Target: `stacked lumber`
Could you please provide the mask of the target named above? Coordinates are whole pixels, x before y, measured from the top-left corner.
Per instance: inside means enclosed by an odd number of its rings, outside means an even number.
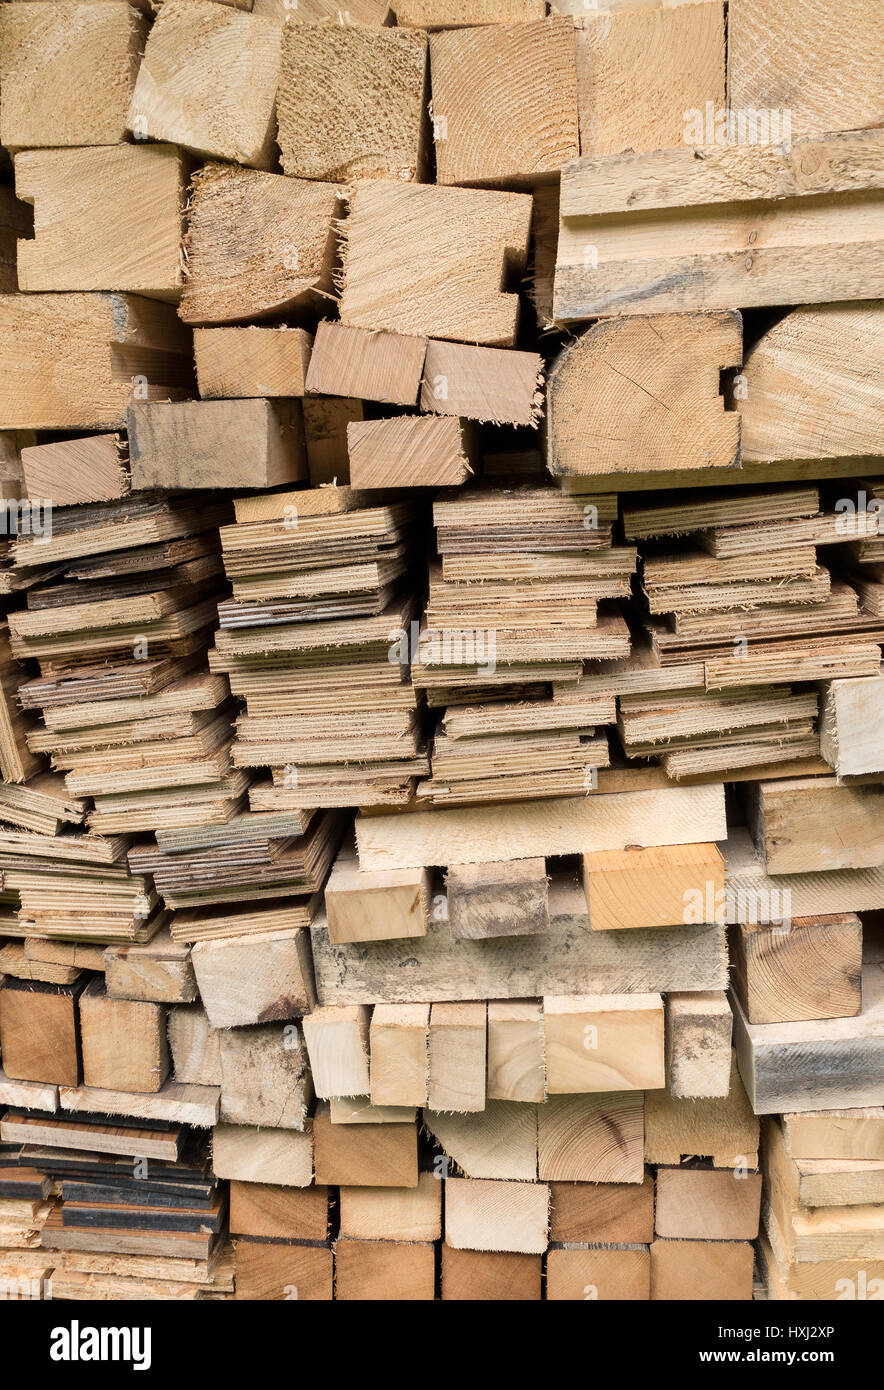
[[[237,719],[232,765],[255,778],[248,795],[252,812],[303,812],[324,807],[403,804],[409,799],[417,778],[428,771],[418,700],[409,682],[409,633],[418,611],[409,570],[413,562],[416,515],[407,501],[373,504],[370,495],[346,486],[249,496],[236,501],[237,524],[221,528],[223,559],[233,596],[219,605],[219,627],[210,656],[211,670],[225,675],[234,694],[245,699],[245,710]],[[269,777],[254,776],[258,769],[269,770]]]
[[[419,795],[434,804],[457,804],[579,794],[597,785],[598,770],[610,764],[605,726],[614,723],[614,700],[584,697],[581,683],[585,664],[628,657],[631,638],[620,608],[629,594],[636,551],[611,544],[616,497],[572,498],[553,489],[522,488],[509,491],[465,489],[459,496],[433,504],[440,563],[430,570],[429,594],[412,667],[412,681],[442,713],[431,751],[432,778],[419,785]]]
[[[884,1286],[884,536],[881,531],[884,342],[882,41],[874,6],[740,0],[492,0],[172,0],[8,0],[0,5],[0,1295],[58,1300],[629,1301],[875,1300]]]

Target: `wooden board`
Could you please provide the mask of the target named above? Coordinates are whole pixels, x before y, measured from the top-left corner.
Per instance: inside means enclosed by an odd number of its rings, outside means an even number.
[[[299,1037],[286,1024],[270,1023],[254,1027],[222,1030],[220,1041],[220,1118],[224,1123],[240,1125],[257,1125],[288,1130],[305,1130],[309,1122],[308,1112],[313,1092],[306,1051]]]
[[[275,129],[274,110],[280,60],[281,25],[276,21],[225,5],[213,11],[197,10],[183,0],[166,0],[150,31],[132,97],[127,125],[137,138],[170,141],[203,156],[234,161],[264,169],[272,164]]]
[[[427,343],[420,400],[422,410],[474,420],[524,426],[537,426],[543,406],[542,380],[543,362],[540,354],[434,341]]]
[[[634,315],[594,325],[563,350],[551,367],[548,386],[547,465],[553,476],[595,476],[620,472],[663,473],[673,469],[709,470],[712,481],[716,470],[737,468],[740,456],[740,419],[720,395],[720,371],[740,364],[742,359],[742,318],[736,311],[713,313]],[[610,430],[612,415],[620,421],[615,436]]]
[[[449,923],[453,938],[478,940],[544,932],[549,926],[548,882],[545,859],[511,861],[497,864],[453,865],[446,869],[445,880]]]
[[[366,1240],[384,1240],[402,1242],[426,1242],[440,1239],[442,1232],[442,1181],[433,1173],[420,1173],[417,1186],[412,1188],[342,1187],[340,1195],[340,1233],[342,1237]]]
[[[753,1240],[758,1236],[762,1181],[760,1173],[735,1173],[728,1169],[658,1167],[656,1181],[655,1229],[657,1236],[682,1240]]]
[[[485,1002],[465,1003],[443,1003],[433,1003],[430,1013],[428,1040],[428,1105],[431,1110],[463,1113],[485,1110],[487,1016]]]
[[[341,322],[357,327],[502,346],[513,345],[518,317],[517,297],[501,289],[501,269],[504,264],[516,271],[526,263],[532,203],[527,195],[373,181],[362,184],[350,198],[350,214],[345,224],[344,287],[340,303]]]
[[[502,808],[469,807],[453,810],[419,811],[402,815],[357,816],[356,831],[361,867],[368,869],[401,868],[496,861],[641,846],[685,844],[726,839],[722,784],[703,787],[628,793],[590,798],[565,798]]]
[[[613,8],[604,3],[577,10],[582,16],[576,27],[576,54],[581,147],[583,156],[670,148],[683,144],[694,112],[706,112],[708,101],[716,112],[725,105],[725,30],[723,5],[716,0],[706,4],[644,7],[631,2],[624,12],[598,13]],[[631,91],[638,64],[641,72],[640,97]]]
[[[729,1093],[731,1066],[732,1015],[724,991],[710,992],[674,993],[666,995],[666,1070],[670,1094],[677,1098],[724,1097]]]
[[[874,963],[863,968],[863,1011],[855,1018],[789,1023],[750,1024],[747,1020],[738,999],[733,997],[734,1039],[742,1077],[755,1112],[761,1114],[833,1108],[856,1108],[879,1103],[884,1065],[884,971]]]
[[[746,354],[739,397],[731,402],[741,420],[743,456],[748,462],[759,461],[854,456],[875,452],[884,419],[884,402],[876,386],[884,359],[884,304],[876,303],[844,303],[804,306],[791,310],[761,337]],[[849,517],[841,516],[841,525],[846,525]],[[830,365],[833,354],[838,366]]]
[[[292,1018],[309,1011],[314,1001],[312,967],[305,928],[293,931],[259,932],[243,939],[226,938],[197,942],[192,949],[192,960],[197,982],[209,1020],[213,1027],[222,1028]]]
[[[546,1074],[543,1014],[541,1001],[515,999],[510,1001],[488,1001],[486,1110],[493,1100],[523,1102],[543,1102],[546,1097]]]
[[[96,978],[86,988],[78,1000],[84,1086],[116,1091],[158,1092],[169,1074],[169,1059],[164,1006],[153,1002],[113,999],[107,995],[103,978]]]
[[[853,913],[793,919],[790,924],[756,925],[735,924],[730,933],[733,985],[749,1022],[761,1024],[856,1016],[861,1007],[862,923]]]
[[[4,91],[0,111],[0,143],[8,149],[73,146],[110,146],[126,140],[127,111],[148,26],[147,16],[119,3],[83,4],[63,12],[55,5],[37,0],[26,8],[0,11],[0,85]]]
[[[667,1091],[656,1091],[648,1094],[645,1107],[645,1157],[647,1162],[678,1166],[685,1157],[697,1156],[711,1159],[714,1167],[756,1169],[758,1165],[759,1122],[752,1110],[734,1059],[732,1062],[729,1091],[724,1098],[684,1099],[674,1097]]]
[[[371,1124],[333,1125],[324,1102],[320,1102],[314,1120],[316,1182],[323,1184],[386,1188],[395,1187],[416,1188],[418,1183],[417,1130],[415,1124]]]
[[[213,1130],[213,1169],[217,1177],[251,1183],[262,1183],[287,1187],[308,1188],[313,1180],[313,1135],[311,1131],[272,1130],[221,1124]]]
[[[336,1282],[335,1288],[337,1301],[432,1301],[435,1295],[435,1260],[433,1244],[370,1240],[338,1239],[335,1248]]]
[[[541,1256],[500,1252],[462,1250],[442,1243],[442,1301],[539,1301],[541,1297]]]
[[[311,352],[311,335],[301,328],[251,325],[246,327],[198,328],[194,329],[194,351],[199,394],[203,399],[287,397],[303,397]]]
[[[658,1239],[650,1246],[651,1268],[651,1299],[666,1301],[752,1301],[754,1252],[751,1243],[735,1241],[687,1241]]]
[[[664,1029],[663,999],[657,994],[546,996],[543,1001],[547,1088],[550,1095],[633,1090],[648,1091],[665,1086]]]
[[[672,926],[717,916],[716,907],[724,888],[724,863],[721,853],[713,843],[589,852],[583,855],[583,881],[591,927],[595,931],[603,931]]]
[[[15,160],[16,196],[34,206],[35,237],[18,242],[18,284],[23,291],[125,291],[171,302],[177,301],[183,281],[181,251],[187,171],[181,152],[171,146],[118,145],[70,150],[32,150],[18,153]]]
[[[849,1160],[859,1161],[884,1159],[884,1108],[877,1106],[865,1108],[816,1111],[802,1113],[788,1112],[781,1117],[786,1149],[793,1159]]]
[[[208,163],[195,175],[185,247],[189,272],[178,309],[182,318],[192,324],[232,323],[285,314],[288,321],[310,318],[326,305],[337,253],[333,221],[340,208],[340,190],[337,185],[285,177],[224,164]]]
[[[261,1238],[321,1242],[327,1239],[329,1218],[329,1193],[326,1187],[315,1185],[303,1188],[293,1188],[235,1180],[230,1182],[230,1229],[232,1234]]]
[[[468,184],[528,182],[553,174],[580,152],[573,26],[568,19],[552,17],[519,25],[448,29],[430,36],[430,53],[437,176],[439,184]]]
[[[880,675],[861,678],[836,679],[828,683],[823,691],[820,718],[820,751],[840,778],[884,771],[884,679]]]
[[[550,1238],[552,1242],[602,1244],[648,1244],[654,1236],[654,1178],[649,1173],[639,1185],[628,1183],[552,1183]]]
[[[21,451],[21,462],[26,492],[30,498],[52,497],[54,507],[118,499],[126,495],[129,485],[127,467],[128,451],[120,434],[108,433],[25,447]]]
[[[542,1254],[547,1249],[550,1189],[545,1183],[520,1183],[454,1178],[446,1180],[445,1225],[445,1243],[457,1249],[500,1251],[528,1254]]]
[[[372,1106],[422,1106],[427,1104],[429,1081],[429,1058],[428,1049],[430,1006],[425,1004],[394,1004],[378,1003],[372,1013],[370,1032],[371,1056],[370,1090]]]
[[[356,489],[376,489],[416,487],[456,486],[466,481],[472,472],[470,457],[473,451],[472,440],[459,420],[433,416],[400,416],[391,419],[358,421],[347,425],[347,448],[349,460],[349,480]]]
[[[535,1106],[509,1101],[489,1100],[481,1113],[445,1113],[425,1109],[423,1119],[425,1128],[442,1149],[457,1173],[469,1178],[523,1181],[535,1181],[537,1177],[538,1149],[537,1142],[537,1115]]]
[[[283,172],[289,176],[347,182],[357,179],[382,177],[427,182],[427,43],[425,35],[395,28],[364,28],[349,24],[286,24],[283,29],[282,58],[277,102],[278,134]]]
[[[185,1084],[167,1079],[157,1093],[143,1094],[84,1085],[77,1087],[59,1087],[59,1103],[62,1110],[89,1115],[100,1114],[129,1117],[134,1119],[162,1121],[210,1129],[219,1121],[219,1091],[217,1087]]]
[[[882,211],[882,135],[876,130],[797,139],[785,152],[780,145],[705,147],[701,160],[690,146],[641,154],[605,155],[573,162],[563,172],[554,313],[564,323],[613,314],[681,311],[881,297],[884,279],[878,272]],[[674,221],[659,212],[674,205],[685,210]],[[629,257],[623,258],[624,237],[628,237]]]
[[[7,384],[0,410],[0,429],[102,430],[125,426],[127,405],[137,382],[142,400],[176,400],[187,394],[192,374],[191,350],[173,307],[132,295],[74,293],[38,295],[0,295],[0,373]],[[120,357],[126,358],[126,375],[122,377],[115,364]]]
[[[193,401],[177,403],[137,403],[130,407],[128,421],[132,479],[134,488],[192,489],[196,487],[270,487],[306,478],[307,470],[302,419],[298,402],[258,399],[230,401]]]
[[[241,1241],[236,1244],[236,1299],[248,1301],[284,1300],[333,1301],[333,1256],[330,1248],[310,1245],[270,1243],[255,1241]]]
[[[855,0],[848,0],[833,10],[822,9],[809,17],[798,0],[787,0],[782,6],[767,0],[736,0],[729,12],[728,45],[728,89],[731,106],[741,108],[785,108],[789,113],[792,138],[815,132],[860,129],[880,122],[880,93],[870,75],[884,61],[884,39],[874,11]]]
[[[57,1085],[77,1085],[80,1077],[79,1044],[77,1022],[77,1004],[84,982],[74,985],[33,984],[4,978],[0,984],[0,1048],[5,1076],[14,1081],[47,1083],[51,1088]],[[9,1097],[7,1103],[21,1104]]]
[[[317,326],[306,386],[311,393],[364,399],[412,407],[417,403],[427,346],[426,338],[396,333],[374,332],[323,319]]]
[[[612,1246],[608,1248],[551,1248],[547,1257],[546,1297],[548,1301],[576,1300],[607,1301],[647,1301],[650,1297],[650,1258],[646,1247],[625,1249]]]
[[[633,1092],[551,1097],[538,1110],[538,1171],[541,1179],[562,1182],[629,1183],[640,1184],[644,1179],[644,1107],[642,1093]]]
[[[337,1008],[315,1009],[305,1015],[302,1024],[315,1094],[321,1098],[358,1096],[369,1091],[369,1012],[363,1005]]]

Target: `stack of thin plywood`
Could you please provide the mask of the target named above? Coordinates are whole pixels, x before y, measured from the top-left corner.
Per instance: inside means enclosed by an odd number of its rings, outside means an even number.
[[[292,812],[327,807],[404,804],[410,797],[417,777],[428,772],[418,701],[408,679],[411,627],[419,612],[409,576],[414,546],[414,507],[405,501],[382,502],[348,487],[329,487],[243,498],[236,501],[237,523],[221,531],[225,570],[233,588],[233,597],[219,605],[220,626],[210,658],[212,671],[225,673],[234,694],[245,699],[245,712],[238,717],[232,756],[236,769],[269,769],[270,777],[257,777],[248,794],[254,812]]]
[[[817,547],[841,545],[847,530],[839,513],[820,511],[818,489],[807,487],[774,490],[704,493],[624,506],[624,533],[641,544],[643,589],[647,605],[645,670],[635,671],[631,683],[619,680],[618,727],[627,755],[659,758],[670,778],[733,773],[745,779],[747,770],[819,758],[817,683],[836,675],[861,677],[878,673],[884,628],[850,585],[819,563]]]
[[[614,701],[584,696],[581,681],[585,662],[627,657],[631,638],[620,608],[629,595],[636,551],[612,544],[612,523],[616,518],[616,497],[572,498],[551,488],[470,490],[433,505],[439,561],[431,568],[429,594],[412,671],[412,681],[442,713],[431,752],[432,778],[420,784],[419,795],[434,804],[461,804],[577,794],[595,787],[598,770],[610,762],[605,726],[614,723]]]

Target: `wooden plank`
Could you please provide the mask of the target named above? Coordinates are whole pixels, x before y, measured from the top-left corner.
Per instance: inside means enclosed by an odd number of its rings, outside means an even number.
[[[275,102],[280,60],[281,25],[273,20],[224,5],[210,12],[195,9],[182,0],[166,0],[152,25],[134,89],[127,124],[137,139],[167,140],[206,157],[235,161],[258,168],[272,167],[275,130]]]
[[[314,1093],[305,1049],[297,1036],[287,1025],[272,1023],[255,1027],[228,1029],[221,1032],[220,1049],[221,1080],[220,1117],[225,1124],[252,1125],[290,1130],[304,1130],[308,1123],[308,1109]]]
[[[716,915],[715,907],[724,891],[724,860],[716,845],[709,843],[589,852],[583,855],[583,881],[591,927],[595,931],[602,931],[674,926]],[[712,912],[706,907],[711,902]]]
[[[550,369],[547,402],[547,465],[553,476],[595,476],[619,472],[663,473],[674,469],[709,470],[709,481],[715,481],[716,470],[737,468],[740,457],[740,419],[732,409],[727,410],[720,389],[720,370],[742,364],[742,317],[735,311],[712,313],[663,313],[651,316],[637,314],[594,325],[561,352]],[[614,437],[609,426],[613,412],[621,422]]]
[[[799,0],[787,0],[782,6],[767,0],[735,0],[729,11],[728,78],[729,103],[735,108],[751,109],[778,107],[788,110],[792,138],[810,133],[860,129],[877,123],[880,118],[880,93],[870,74],[884,62],[884,37],[873,10],[856,0],[850,0],[832,10],[822,9],[809,16]]]
[[[761,1024],[856,1016],[861,1007],[862,923],[854,914],[847,913],[793,919],[790,924],[758,925],[735,924],[730,933],[733,985],[749,1022]]]
[[[420,1173],[417,1186],[409,1188],[344,1186],[340,1193],[340,1233],[342,1237],[366,1240],[382,1240],[412,1243],[435,1241],[442,1237],[442,1181],[433,1173]]]
[[[543,999],[547,1086],[550,1095],[616,1091],[653,1090],[666,1084],[663,999],[659,994],[618,995],[548,996]]]
[[[342,322],[356,327],[510,347],[514,342],[518,313],[518,297],[501,289],[503,264],[516,273],[526,264],[532,199],[522,194],[369,181],[361,185],[350,197],[350,214],[345,223],[344,286],[339,308]]]
[[[812,305],[793,309],[762,335],[746,354],[739,397],[731,402],[741,418],[743,459],[751,461],[854,456],[875,451],[884,421],[884,399],[877,388],[884,362],[884,304],[874,303]]]
[[[654,1178],[649,1173],[639,1185],[628,1183],[552,1183],[550,1238],[552,1242],[602,1244],[648,1244],[654,1237]]]
[[[6,978],[0,987],[0,1047],[5,1075],[12,1080],[68,1085],[78,1085],[80,1073],[78,1049],[77,1002],[83,985],[52,985],[15,981]]]
[[[758,784],[750,789],[749,811],[755,843],[763,856],[767,872],[775,876],[811,872],[825,866],[826,870],[873,868],[884,862],[884,829],[881,825],[878,786],[840,786],[834,778],[777,779]]]
[[[334,221],[340,209],[340,189],[335,184],[287,178],[224,164],[209,163],[195,175],[185,245],[189,273],[178,308],[182,319],[191,324],[234,323],[284,314],[289,321],[311,317],[326,308],[336,257]]]
[[[58,1090],[54,1084],[46,1082],[24,1081],[8,1077],[5,1071],[0,1070],[0,1104],[7,1105],[22,1109],[32,1109],[51,1112],[58,1108]]]
[[[884,1160],[884,1107],[874,1106],[865,1108],[810,1111],[803,1113],[787,1112],[781,1119],[787,1151],[795,1159],[856,1160]]]
[[[489,1100],[481,1113],[444,1113],[425,1110],[423,1118],[425,1128],[441,1147],[461,1175],[469,1178],[523,1181],[536,1181],[538,1156],[537,1135],[537,1115],[535,1106],[514,1102]]]
[[[755,1112],[761,1114],[833,1108],[854,1108],[878,1104],[884,1072],[884,971],[875,963],[863,967],[863,1008],[857,1017],[787,1023],[749,1024],[737,997],[733,997],[735,1043],[741,1074]]]
[[[729,1094],[723,1098],[685,1099],[674,1097],[667,1091],[656,1091],[648,1094],[645,1106],[645,1159],[652,1164],[679,1165],[684,1157],[696,1156],[710,1158],[716,1168],[738,1168],[754,1169],[758,1167],[759,1122],[752,1110],[734,1060],[732,1060]]]
[[[884,908],[884,873],[879,869],[830,869],[811,872],[769,876],[756,856],[748,835],[734,832],[725,849],[727,893],[734,906],[734,915],[744,919],[776,923],[783,918],[806,917]]]
[[[0,143],[8,149],[73,146],[110,146],[126,140],[127,111],[147,31],[148,17],[121,3],[83,4],[65,11],[39,1],[25,8],[0,10],[0,84],[4,93],[0,113]]]
[[[426,937],[406,941],[333,946],[321,916],[310,927],[320,1001],[324,1004],[340,1004],[481,999],[525,999],[577,989],[583,993],[638,993],[721,989],[728,983],[724,927],[712,925],[622,933],[591,933],[583,897],[577,879],[553,879],[550,931],[536,935],[472,942],[454,939],[446,921],[431,921]]]
[[[327,1240],[329,1220],[329,1190],[321,1186],[294,1188],[234,1180],[230,1185],[230,1230],[232,1234],[260,1238],[321,1242]]]
[[[425,1004],[390,1004],[378,1003],[372,1014],[370,1032],[371,1058],[370,1092],[372,1104],[380,1106],[422,1106],[427,1104],[429,1083],[429,1056],[428,1049],[430,1006]]]
[[[415,1124],[371,1124],[333,1125],[324,1102],[320,1102],[314,1117],[315,1163],[316,1181],[321,1184],[390,1188],[395,1187],[415,1188],[418,1184],[417,1129]]]
[[[22,448],[21,461],[26,493],[31,498],[52,497],[55,507],[123,498],[128,491],[127,450],[122,437],[117,434],[99,434]]]
[[[311,393],[364,399],[413,407],[417,402],[427,348],[427,338],[396,333],[374,332],[323,319],[317,326],[306,386]]]
[[[753,1296],[754,1250],[749,1242],[727,1241],[687,1241],[658,1239],[650,1245],[651,1271],[651,1299],[666,1301],[751,1301]]]
[[[835,679],[823,688],[820,716],[820,752],[840,778],[884,771],[884,676],[872,676],[860,678]]]
[[[416,1122],[417,1112],[416,1107],[380,1106],[373,1106],[368,1095],[344,1098],[331,1097],[330,1102],[330,1117],[333,1124],[382,1124],[397,1123],[410,1124]]]
[[[484,1002],[469,1003],[435,1003],[431,1006],[428,1037],[428,1104],[431,1110],[440,1111],[471,1112],[485,1110],[487,1010]]]
[[[315,1001],[309,947],[305,928],[292,931],[255,933],[245,938],[223,938],[198,942],[192,947],[192,960],[200,992],[211,1026],[219,1028],[246,1025],[296,1017],[310,1011]]]
[[[655,1228],[657,1236],[682,1240],[753,1240],[758,1236],[762,1181],[760,1173],[734,1173],[727,1169],[703,1168],[659,1167],[657,1171]]]
[[[194,351],[199,394],[204,399],[239,398],[299,397],[304,395],[311,352],[311,335],[301,328],[250,325],[246,327],[194,328]]]
[[[547,1249],[550,1189],[545,1183],[529,1183],[450,1178],[446,1182],[445,1223],[445,1243],[457,1249],[500,1251],[529,1254],[543,1254]]]
[[[197,988],[188,947],[173,942],[167,929],[162,928],[145,944],[108,947],[104,954],[105,982],[109,997],[174,1004],[193,1002],[197,997]]]
[[[500,1100],[522,1102],[543,1102],[546,1098],[545,1047],[542,1004],[538,1001],[517,999],[509,1001],[488,1001],[487,1063],[487,1101]]]
[[[431,30],[488,25],[524,23],[545,17],[545,4],[540,0],[401,0],[395,19],[399,26],[417,27]]]
[[[420,400],[422,410],[479,421],[536,427],[541,416],[543,401],[542,383],[543,359],[536,353],[498,349],[432,340],[427,345]]]
[[[548,882],[545,859],[530,859],[491,864],[449,866],[445,875],[449,921],[453,937],[477,940],[535,933],[547,930],[549,926]]]
[[[54,294],[0,295],[0,373],[6,385],[0,411],[0,429],[112,430],[125,426],[127,405],[137,383],[142,400],[176,400],[187,394],[192,375],[191,350],[173,307],[137,296],[114,294]],[[118,370],[117,361],[126,360],[125,375]]]
[[[710,3],[647,8],[631,3],[626,13],[597,13],[610,7],[600,3],[583,10],[576,32],[577,93],[580,123],[581,151],[583,156],[670,148],[683,144],[692,112],[705,112],[708,101],[716,112],[725,105],[725,41],[724,6],[717,0]],[[637,62],[643,65],[639,99],[631,90]]]
[[[471,439],[459,420],[433,416],[402,416],[389,419],[357,421],[346,426],[350,482],[356,488],[371,489],[415,487],[456,486],[466,481],[472,472],[470,460],[473,450]]]
[[[435,1296],[435,1254],[433,1244],[339,1239],[335,1247],[336,1279],[335,1293],[337,1301],[432,1301]]]
[[[371,869],[416,867],[522,859],[638,846],[673,845],[726,839],[722,783],[699,787],[621,793],[609,796],[569,798],[502,807],[470,807],[412,812],[404,815],[357,816],[356,831],[361,868]]]
[[[561,1182],[642,1183],[644,1179],[644,1106],[642,1093],[633,1092],[551,1097],[538,1110],[538,1171],[541,1179]]]
[[[79,1016],[83,1082],[85,1086],[114,1091],[159,1092],[169,1074],[169,1056],[164,1005],[151,1002],[114,999],[107,995],[103,979],[97,978],[88,985],[79,998]]]
[[[313,1135],[311,1129],[304,1132],[276,1129],[268,1129],[219,1124],[213,1130],[213,1169],[217,1177],[249,1183],[261,1183],[286,1187],[309,1188],[313,1180]]]
[[[125,291],[175,303],[183,281],[181,252],[187,172],[181,152],[171,146],[138,146],[120,144],[101,148],[23,151],[15,157],[16,194],[35,209],[35,237],[18,241],[18,284],[23,291]]]
[[[798,140],[784,153],[780,146],[705,148],[702,160],[691,147],[639,155],[610,155],[574,162],[564,171],[554,307],[556,319],[566,322],[614,314],[705,310],[776,303],[810,303],[881,297],[884,281],[877,271],[882,202],[881,136],[877,130]],[[746,243],[746,218],[765,221],[764,241]],[[674,223],[655,211],[673,201],[686,210]],[[623,260],[624,235],[629,237],[630,256]],[[839,248],[851,246],[849,265]]]
[[[180,489],[223,487],[270,487],[306,478],[306,463],[302,419],[297,401],[252,400],[167,403],[135,403],[129,411],[129,438],[133,488],[144,489],[157,487]]]
[[[369,1012],[365,1006],[344,1006],[316,1009],[304,1016],[302,1024],[315,1093],[320,1098],[357,1096],[367,1094],[369,1089]]]
[[[650,1259],[647,1247],[626,1249],[613,1248],[552,1248],[547,1258],[546,1301],[578,1300],[607,1301],[647,1301],[650,1297]]]
[[[531,181],[553,174],[580,153],[573,24],[567,19],[552,17],[534,22],[452,29],[432,34],[430,43],[437,177],[439,184],[472,184]]]
[[[427,44],[425,35],[396,28],[363,28],[348,24],[284,24],[277,105],[278,137],[284,174],[301,178],[349,181],[365,178],[392,178],[427,182],[428,136],[426,109],[428,99]],[[334,73],[334,85],[329,84],[329,73]]]
[[[302,1245],[241,1241],[236,1246],[236,1299],[250,1301],[284,1300],[333,1301],[333,1256],[330,1248]]]
[[[848,1159],[794,1159],[788,1152],[779,1118],[766,1117],[763,1126],[766,1171],[770,1182],[779,1184],[792,1203],[800,1207],[808,1208],[879,1205],[884,1197],[884,1161]]]
[[[316,488],[326,484],[349,484],[349,462],[347,450],[347,430],[349,425],[364,418],[363,401],[351,398],[318,398],[304,397],[303,412],[309,474],[311,487]]]
[[[724,991],[688,993],[674,993],[666,995],[666,1068],[670,1095],[680,1098],[725,1097],[729,1091],[731,1067],[732,1016]]]
[[[152,1094],[134,1094],[129,1090],[106,1089],[85,1085],[77,1087],[59,1087],[59,1102],[62,1110],[90,1115],[101,1114],[126,1116],[135,1119],[163,1121],[210,1129],[219,1121],[219,1091],[217,1087],[186,1084],[167,1079],[158,1091]]]
[[[172,1068],[175,1079],[180,1082],[202,1085],[221,1086],[220,1059],[220,1031],[212,1028],[201,1005],[171,1007],[167,1013],[167,1031],[172,1061]]]
[[[541,1297],[541,1256],[500,1252],[459,1250],[443,1242],[441,1276],[443,1301],[539,1301]]]
[[[325,887],[325,901],[330,941],[335,943],[368,941],[418,937],[426,934],[430,895],[429,876],[424,868],[370,871],[360,870],[355,858],[342,853],[336,861]]]

